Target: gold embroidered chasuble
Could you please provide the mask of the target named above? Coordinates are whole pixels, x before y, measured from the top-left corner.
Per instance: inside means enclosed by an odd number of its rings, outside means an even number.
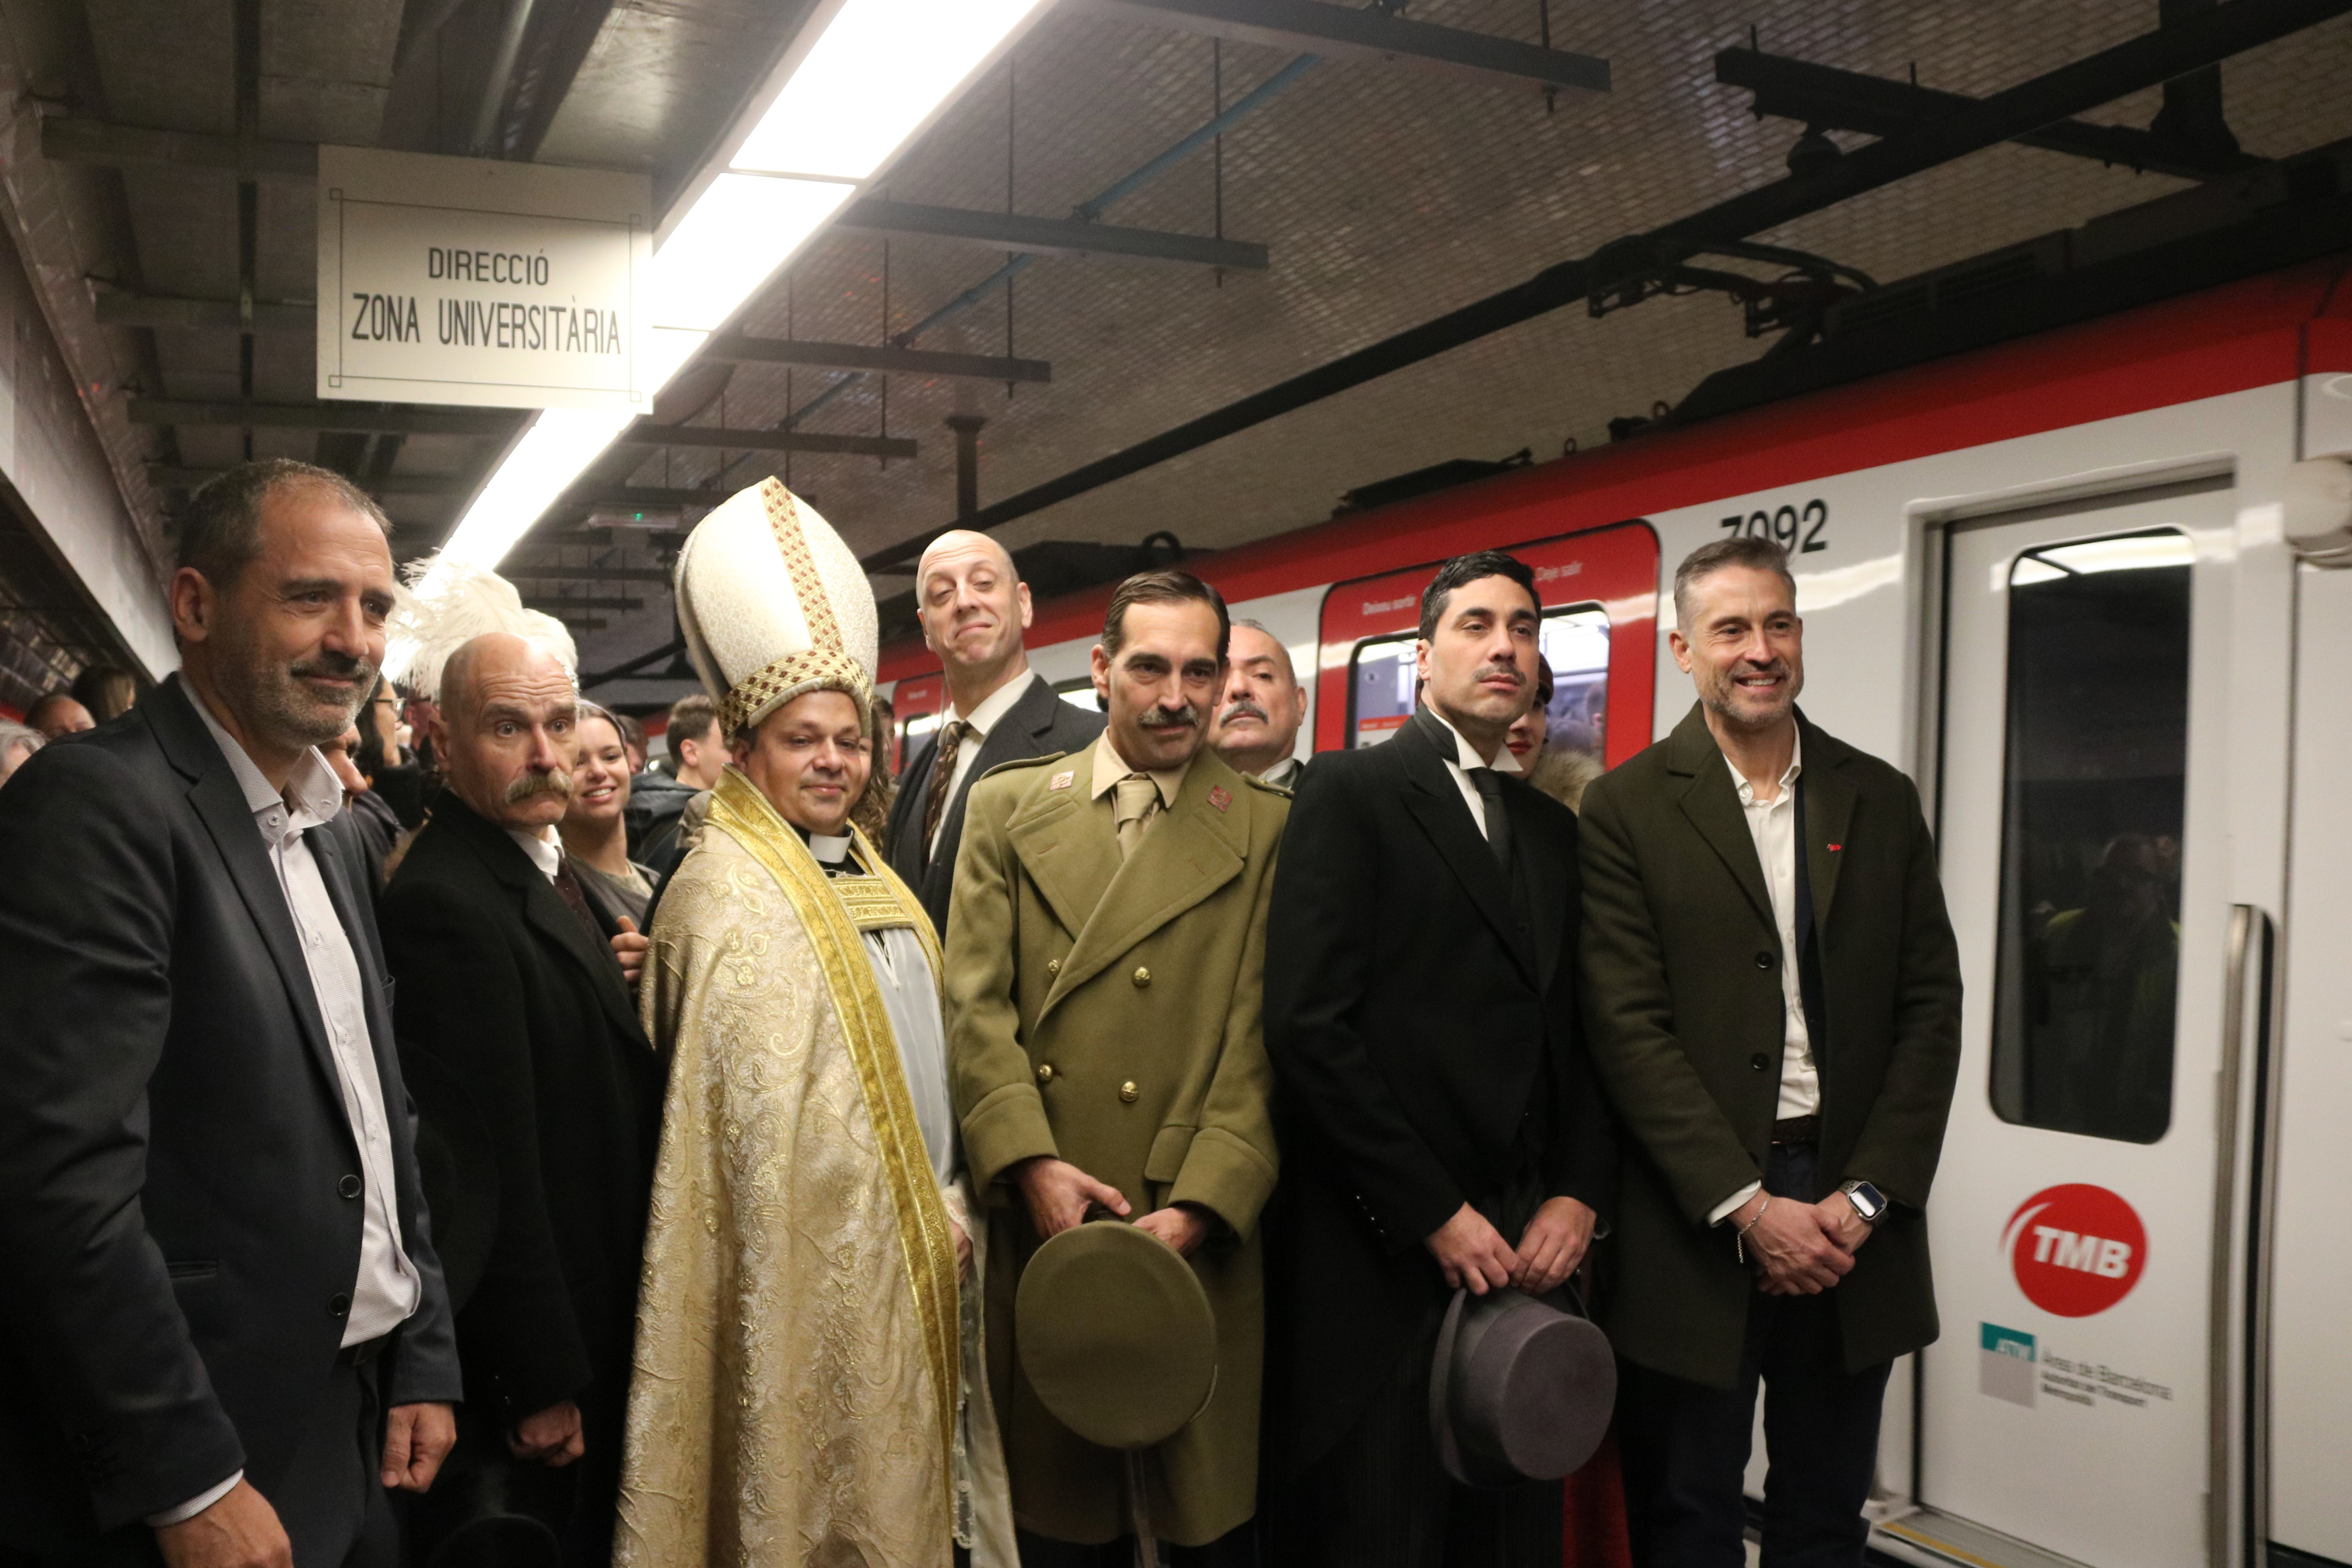
[[[920,905],[860,835],[852,854],[867,875],[829,880],[803,842],[742,774],[730,769],[715,793],[702,844],[678,866],[657,907],[640,998],[648,1034],[674,1054],[646,1241],[615,1568],[691,1568],[695,1564],[947,1568],[956,1537],[975,1547],[975,1563],[1010,1562],[1010,1523],[993,1414],[963,1367],[979,1344],[979,1279],[961,1291],[949,1215],[963,1224],[966,1194],[934,1176],[861,930],[908,924],[920,936],[936,981],[940,953]]]

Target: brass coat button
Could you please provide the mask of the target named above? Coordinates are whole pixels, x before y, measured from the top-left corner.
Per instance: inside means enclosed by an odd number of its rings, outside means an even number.
[[[1139,1098],[1139,1092],[1136,1084],[1131,1079],[1121,1085],[1118,1093],[1122,1102],[1134,1103]]]
[[[1138,988],[1147,987],[1150,984],[1152,977],[1150,970],[1145,966],[1139,966],[1133,973],[1133,983]]]
[[[1049,975],[1057,975],[1062,966],[1060,959],[1048,960],[1046,967]]]
[[[1035,1076],[1039,1084],[1049,1083],[1055,1075],[1055,1068],[1049,1063],[1040,1063],[1035,1069]]]

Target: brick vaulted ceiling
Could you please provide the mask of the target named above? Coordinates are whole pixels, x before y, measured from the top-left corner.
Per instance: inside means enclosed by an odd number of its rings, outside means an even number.
[[[1050,361],[1048,384],[876,376],[750,364],[688,374],[681,396],[698,423],[915,438],[915,458],[794,455],[789,477],[864,553],[950,522],[956,510],[951,414],[982,416],[981,501],[997,500],[1596,247],[1777,178],[1800,126],[1753,117],[1749,93],[1715,82],[1714,54],[1734,45],[1979,97],[2156,26],[2156,1],[1646,0],[1613,6],[1549,0],[1550,43],[1610,61],[1612,91],[1559,97],[1445,79],[1370,58],[1318,61],[1222,138],[1101,213],[1104,223],[1260,242],[1271,258],[1263,272],[1097,256],[1040,256],[1003,286],[923,332],[912,347]],[[1576,307],[1553,312],[1005,526],[1003,539],[1133,542],[1164,529],[1192,548],[1221,548],[1320,521],[1349,488],[1454,458],[1550,457],[1760,351],[1719,294],[1660,299],[1596,321]],[[903,202],[1063,217],[1286,67],[1294,52],[1202,37],[1073,3],[1049,14],[908,153],[875,194]],[[660,182],[690,165],[801,9],[769,0],[546,0],[500,128],[504,150],[557,163],[650,169]],[[499,0],[257,0],[263,135],[441,149],[481,94],[466,74],[503,11]],[[1893,279],[2179,189],[2182,181],[2008,143],[1758,237]],[[89,46],[18,41],[19,53],[61,61],[49,89],[83,112],[169,129],[230,131],[236,121],[236,0],[0,0],[58,33],[85,17]],[[904,333],[1003,267],[1003,256],[953,243],[840,231],[820,239],[740,323],[758,335],[877,344]],[[234,299],[238,286],[237,194],[226,173],[96,169],[83,225],[90,270],[154,293]],[[2352,134],[2352,18],[2340,18],[2222,65],[2227,121],[2248,153],[2280,156]],[[382,479],[465,481],[495,450],[467,437],[366,438],[281,431],[256,433],[255,449],[322,458]],[[171,398],[236,397],[241,374],[235,331],[143,330],[117,347]],[[535,582],[533,592],[603,600],[582,622],[583,664],[612,665],[667,641],[671,618],[661,585]],[[310,193],[263,184],[255,269],[257,297],[307,300],[312,262]],[[781,457],[677,449],[608,465],[605,483],[730,489],[784,466]],[[572,511],[517,559],[657,566],[663,546],[628,514],[589,519],[609,531],[550,554]],[[1535,43],[1546,24],[1542,0],[1411,0],[1409,18]],[[254,397],[307,399],[312,344],[299,334],[255,337]],[[243,437],[214,428],[154,432],[159,462],[203,468],[235,460]],[[453,523],[461,494],[392,498],[404,538],[429,542]],[[2151,91],[2085,118],[2145,127],[2159,102]],[[612,695],[651,701],[684,687],[632,680]],[[446,11],[428,52],[413,41]]]

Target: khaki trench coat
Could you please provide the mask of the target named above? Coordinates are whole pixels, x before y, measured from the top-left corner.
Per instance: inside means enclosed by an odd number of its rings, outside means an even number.
[[[946,948],[950,1072],[971,1174],[989,1205],[992,1379],[1003,1427],[1016,1520],[1025,1528],[1064,1542],[1105,1542],[1130,1531],[1124,1456],[1081,1440],[1045,1412],[1017,1367],[1010,1312],[1018,1273],[1038,1244],[1024,1204],[1003,1173],[1025,1157],[1055,1154],[1124,1193],[1136,1216],[1179,1201],[1201,1205],[1224,1224],[1192,1259],[1218,1320],[1219,1369],[1211,1402],[1188,1427],[1150,1453],[1143,1467],[1155,1534],[1183,1545],[1203,1544],[1247,1521],[1255,1510],[1263,1327],[1259,1213],[1276,1184],[1276,1162],[1260,1015],[1266,912],[1288,795],[1238,774],[1204,747],[1130,860],[1121,862],[1109,797],[1091,798],[1094,752],[1006,764],[971,788]]]

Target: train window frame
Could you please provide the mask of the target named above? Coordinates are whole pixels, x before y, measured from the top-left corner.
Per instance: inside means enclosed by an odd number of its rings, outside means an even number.
[[[1051,683],[1052,689],[1060,700],[1085,711],[1099,713],[1103,711],[1098,695],[1095,689],[1091,675]]]
[[[2007,564],[2000,866],[1986,1093],[1993,1115],[2010,1125],[2147,1146],[2161,1142],[2173,1125],[2177,1100],[2180,971],[2178,873],[2186,849],[2187,749],[2191,694],[2189,647],[2196,598],[2193,542],[2185,530],[2168,527],[2057,542],[2021,552]],[[2041,588],[2097,594],[2107,581],[2152,591],[2137,607],[2109,588],[2105,596],[2139,615],[2138,635],[2152,646],[2177,649],[2178,683],[2161,668],[2164,744],[2156,773],[2052,768],[2046,757],[2021,752],[2037,734],[2082,738],[2088,727],[2028,710],[2069,700],[2082,712],[2136,712],[2077,658],[2054,660],[2075,672],[2072,681],[2052,677],[2052,654],[2021,649],[2030,637],[2055,644],[2089,617],[2075,605],[2021,617],[2021,599]],[[2116,660],[2140,692],[2150,688],[2151,659],[2140,654]],[[2166,947],[2168,926],[2169,968],[2144,961]],[[2063,941],[2075,962],[2062,964],[2050,956]],[[2057,909],[2052,890],[2082,902]],[[2078,819],[2072,827],[2045,826],[2071,814]],[[2080,798],[2060,805],[2056,784]],[[2101,842],[2095,864],[2084,847]],[[2093,1049],[2081,1050],[2086,1023]],[[2087,634],[2114,637],[2105,624]]]

